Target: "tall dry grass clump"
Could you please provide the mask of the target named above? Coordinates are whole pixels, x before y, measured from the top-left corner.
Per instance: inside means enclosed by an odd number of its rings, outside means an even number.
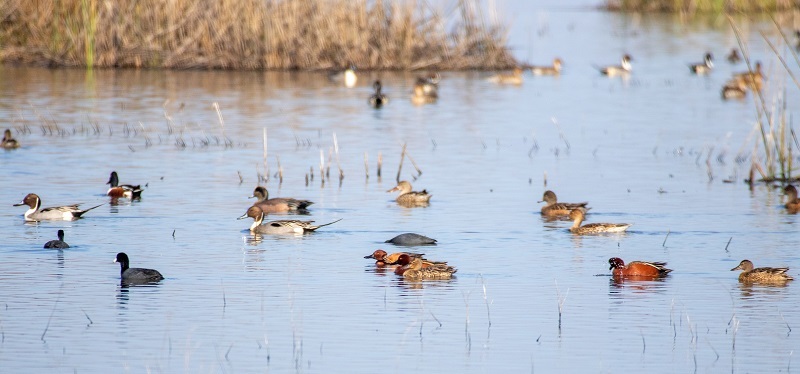
[[[605,0],[605,7],[610,10],[620,11],[653,12],[705,13],[712,12],[716,13],[723,12],[765,12],[782,11],[800,8],[800,3],[796,0]]]
[[[0,61],[57,66],[169,68],[262,69],[324,69],[352,65],[368,69],[487,69],[506,68],[516,64],[506,45],[506,28],[486,21],[477,0],[460,0],[449,10],[438,10],[425,1],[335,0],[148,0],[126,1],[88,0],[5,0],[0,3]]]

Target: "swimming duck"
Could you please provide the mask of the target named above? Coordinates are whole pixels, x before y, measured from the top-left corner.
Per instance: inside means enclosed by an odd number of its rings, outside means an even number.
[[[738,52],[738,50],[734,48],[727,57],[727,59],[730,63],[735,64],[741,61],[741,58]]]
[[[424,205],[428,204],[432,196],[425,190],[420,192],[412,191],[412,185],[407,181],[400,181],[397,186],[387,191],[388,192],[392,192],[399,191],[400,193],[396,199],[397,202],[402,205]]]
[[[711,53],[706,53],[703,63],[697,64],[693,64],[689,65],[691,71],[695,74],[700,75],[709,73],[713,69],[713,64],[712,60],[713,58]]]
[[[66,242],[62,241],[64,240],[64,232],[63,230],[59,230],[58,229],[57,234],[58,239],[56,240],[51,240],[46,243],[45,243],[43,248],[47,248],[62,249],[69,248],[69,246]]]
[[[754,90],[761,90],[763,83],[765,79],[762,70],[762,66],[760,61],[755,62],[755,69],[752,71],[742,72],[734,74],[733,80],[738,81],[744,83],[748,87]]]
[[[380,81],[376,80],[373,85],[374,93],[369,100],[370,105],[376,109],[381,107],[384,105],[388,104],[388,97],[382,93],[382,86]]]
[[[618,223],[592,223],[582,226],[581,224],[585,217],[585,212],[581,209],[574,209],[569,214],[570,219],[574,220],[573,225],[570,229],[571,233],[581,235],[585,234],[608,233],[614,233],[623,232],[629,228],[632,224]]]
[[[253,195],[249,198],[256,198],[258,201],[252,205],[257,206],[266,213],[272,213],[296,211],[302,211],[307,209],[313,202],[306,200],[300,200],[292,198],[274,198],[270,199],[268,191],[264,186],[257,186],[254,190]]]
[[[164,279],[161,273],[156,270],[141,268],[129,268],[129,258],[125,253],[121,252],[117,254],[114,262],[120,264],[120,269],[121,279],[123,283],[132,283],[136,284],[157,282]]]
[[[775,268],[767,267],[755,268],[752,262],[746,259],[741,261],[739,265],[730,271],[742,270],[742,272],[738,278],[739,282],[746,283],[785,283],[794,279],[790,276],[784,273],[788,272],[788,268]]]
[[[418,77],[413,87],[412,95],[411,99],[413,104],[418,105],[435,102],[438,98],[438,83],[440,80],[440,75],[437,73],[422,77]]]
[[[734,79],[727,82],[722,88],[721,95],[724,100],[735,99],[742,99],[746,97],[747,91],[747,85],[741,80]]]
[[[398,261],[402,255],[408,256],[410,259],[417,258],[421,258],[424,254],[411,253],[407,252],[400,252],[389,254],[385,251],[380,249],[374,251],[371,255],[364,256],[365,259],[375,259],[378,266],[391,265],[398,264]]]
[[[29,192],[20,203],[14,204],[14,206],[21,206],[25,205],[29,206],[29,210],[25,211],[24,217],[26,221],[57,220],[74,220],[80,218],[84,213],[103,205],[102,204],[83,210],[78,208],[80,204],[77,204],[65,206],[51,207],[41,209],[41,200],[38,195]]]
[[[615,76],[626,75],[630,73],[632,69],[631,63],[632,59],[630,55],[626,54],[621,58],[621,65],[617,66],[608,66],[599,68],[601,74],[611,77]]]
[[[344,70],[331,72],[328,76],[329,80],[333,82],[343,82],[346,88],[350,88],[354,87],[357,82],[357,76],[355,70],[356,70],[355,66],[351,66]]]
[[[558,58],[554,58],[552,66],[533,66],[530,68],[533,75],[537,76],[550,75],[560,75],[561,70],[562,66],[562,61]]]
[[[423,265],[423,260],[419,258],[414,258],[407,266],[402,273],[403,278],[410,281],[433,280],[444,280],[451,279],[453,275],[458,270],[453,267],[445,265],[425,267]]]
[[[400,246],[408,246],[431,245],[436,245],[437,240],[419,234],[413,233],[406,233],[395,236],[391,239],[385,241],[385,243],[389,243]]]
[[[13,138],[10,129],[6,129],[4,132],[4,136],[1,143],[0,144],[0,148],[9,149],[14,149],[20,147],[18,141]]]
[[[107,195],[113,198],[126,198],[131,200],[140,198],[143,191],[140,185],[130,185],[126,184],[122,185],[119,185],[119,180],[117,172],[112,170],[109,180],[106,184],[110,185]]]
[[[798,197],[798,192],[796,188],[792,185],[788,185],[784,188],[784,192],[787,197],[787,201],[785,204],[786,209],[791,213],[796,213],[800,212],[800,200]]]
[[[253,206],[248,209],[246,213],[237,219],[244,219],[250,217],[254,219],[254,221],[250,228],[251,233],[258,234],[301,234],[313,231],[321,227],[333,224],[341,220],[341,219],[326,224],[318,225],[313,225],[313,221],[287,220],[278,220],[268,222],[262,225],[265,214],[258,206]]]
[[[517,67],[510,73],[503,73],[492,76],[488,78],[488,81],[493,83],[507,85],[520,85],[523,83],[522,68]]]
[[[541,210],[542,215],[551,217],[568,216],[572,210],[579,209],[589,210],[591,208],[585,207],[589,202],[573,203],[558,203],[556,194],[550,190],[544,192],[542,200],[537,202],[540,203],[545,202],[546,204]]]
[[[616,257],[608,259],[613,277],[657,277],[666,275],[673,270],[665,268],[666,264],[665,262],[657,262],[635,261],[631,262],[626,265],[622,259]]]

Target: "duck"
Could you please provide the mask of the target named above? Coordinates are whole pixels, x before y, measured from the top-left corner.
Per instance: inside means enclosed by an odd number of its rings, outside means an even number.
[[[258,201],[252,205],[257,206],[265,213],[277,213],[286,212],[305,211],[308,207],[314,203],[310,201],[291,198],[269,198],[268,190],[262,186],[257,186],[249,198],[256,198]]]
[[[787,201],[785,204],[785,208],[791,213],[796,213],[800,212],[800,200],[798,197],[798,192],[796,188],[792,185],[788,185],[784,188],[784,192],[787,197]]]
[[[43,248],[51,249],[62,249],[69,248],[69,246],[66,242],[62,241],[64,240],[64,231],[60,229],[60,230],[57,231],[57,235],[58,239],[56,240],[51,240],[44,244]]]
[[[382,86],[380,80],[376,80],[373,84],[373,88],[375,92],[373,94],[369,99],[370,105],[374,108],[380,108],[385,105],[388,104],[389,100],[387,96],[382,93]]]
[[[107,196],[114,198],[118,198],[137,199],[141,198],[141,194],[143,190],[140,185],[130,185],[126,184],[120,185],[118,175],[116,171],[112,171],[109,179],[107,183],[105,183],[111,186],[107,192]]]
[[[721,92],[721,96],[724,100],[737,99],[742,99],[746,97],[747,91],[747,86],[743,80],[734,79],[727,82],[723,87]]]
[[[632,224],[622,223],[592,223],[581,226],[581,224],[585,217],[585,212],[581,209],[574,209],[569,214],[570,219],[574,220],[573,225],[569,230],[574,234],[582,235],[585,234],[610,233],[616,233],[623,232],[629,228]]]
[[[617,66],[609,66],[598,68],[601,74],[611,77],[616,76],[626,75],[632,72],[632,67],[631,63],[632,59],[630,55],[626,54],[621,58],[621,65]]]
[[[347,68],[343,70],[331,72],[328,76],[329,80],[333,82],[343,82],[346,88],[351,88],[356,86],[357,80],[356,70],[355,66],[352,65]]]
[[[301,234],[314,231],[321,227],[333,224],[341,220],[341,219],[328,223],[320,225],[313,225],[313,221],[287,220],[280,220],[272,221],[262,224],[265,214],[258,206],[251,206],[244,215],[241,216],[237,219],[244,219],[250,217],[254,219],[254,221],[250,228],[251,233],[258,234]]]
[[[706,53],[703,63],[689,65],[690,69],[694,74],[701,75],[709,73],[713,67],[713,57],[711,53]]]
[[[420,192],[416,191],[412,191],[412,185],[407,181],[400,181],[397,186],[387,191],[388,192],[394,192],[399,191],[400,193],[396,199],[397,203],[404,205],[427,205],[432,197],[426,190]]]
[[[733,48],[727,58],[727,59],[730,63],[735,64],[741,61],[742,60],[737,49]]]
[[[17,140],[15,140],[12,136],[10,129],[5,129],[4,134],[1,144],[0,142],[0,148],[7,149],[15,149],[20,147],[20,145]]]
[[[399,264],[398,263],[399,258],[404,255],[412,259],[415,258],[421,258],[424,254],[413,253],[405,252],[400,252],[389,254],[385,251],[381,249],[377,249],[371,254],[363,257],[366,259],[375,259],[378,266],[391,265]]]
[[[138,268],[130,268],[129,266],[130,262],[127,254],[123,252],[119,252],[116,256],[114,262],[120,264],[120,269],[121,281],[124,283],[151,283],[158,282],[164,279],[161,273],[154,269]]]
[[[531,66],[531,73],[536,76],[551,75],[555,76],[556,75],[560,75],[562,68],[562,62],[560,58],[554,58],[552,66]]]
[[[741,261],[739,265],[730,271],[742,270],[738,278],[739,282],[746,283],[784,283],[793,280],[793,278],[785,273],[790,269],[786,268],[775,268],[767,267],[755,268],[752,262],[746,259]]]
[[[418,77],[413,87],[411,99],[413,104],[418,105],[430,103],[434,102],[438,100],[438,83],[440,80],[440,75],[437,73],[422,77]]]
[[[587,207],[588,202],[574,203],[558,203],[556,194],[551,189],[544,192],[542,200],[537,202],[539,203],[546,202],[545,206],[541,208],[541,214],[545,216],[552,217],[568,216],[572,210],[578,209],[582,209],[587,212],[590,208]]]
[[[385,241],[385,243],[389,243],[400,246],[408,246],[431,245],[436,245],[437,240],[430,238],[426,236],[414,233],[405,233],[396,236],[391,239]]]
[[[511,73],[503,73],[492,76],[488,78],[488,81],[494,83],[504,85],[521,85],[523,82],[522,69],[516,66]]]
[[[662,262],[632,261],[626,265],[622,259],[615,257],[608,259],[610,265],[609,270],[611,270],[614,277],[658,277],[666,275],[673,270],[665,268],[666,263]]]
[[[762,89],[763,83],[765,79],[762,70],[762,65],[760,61],[755,62],[755,69],[751,71],[737,73],[733,75],[733,80],[740,82],[752,89],[758,91]]]
[[[79,209],[79,204],[55,207],[41,208],[42,201],[39,196],[33,193],[28,193],[20,203],[14,204],[14,206],[21,206],[26,205],[30,207],[24,214],[25,221],[58,220],[74,220],[82,217],[83,214],[105,204],[100,204],[84,210]]]
[[[433,280],[447,280],[452,278],[457,271],[454,267],[441,264],[434,266],[425,267],[423,264],[423,260],[419,258],[415,258],[405,267],[400,267],[397,269],[403,269],[402,274],[403,278],[410,281]]]

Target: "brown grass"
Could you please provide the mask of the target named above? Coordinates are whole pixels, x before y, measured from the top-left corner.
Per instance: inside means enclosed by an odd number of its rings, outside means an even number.
[[[800,8],[800,3],[796,0],[605,0],[605,7],[610,10],[621,11],[652,12],[680,12],[684,13],[733,12],[767,12],[791,10]]]
[[[0,61],[53,66],[99,67],[253,69],[318,69],[339,68],[352,64],[362,69],[492,69],[513,67],[516,63],[506,46],[506,28],[487,23],[476,0],[461,0],[446,14],[423,1],[337,0],[218,0],[211,1],[173,0],[102,1],[97,0],[5,0],[0,3]]]

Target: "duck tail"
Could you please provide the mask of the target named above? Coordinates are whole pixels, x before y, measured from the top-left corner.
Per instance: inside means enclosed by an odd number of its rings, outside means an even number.
[[[107,203],[104,203],[97,205],[84,210],[79,212],[74,213],[75,216],[79,218],[80,217],[87,212],[94,209],[106,204]]]
[[[331,225],[338,222],[342,220],[342,218],[339,219],[325,224],[318,225],[314,230],[318,229],[318,228],[326,226]]]

